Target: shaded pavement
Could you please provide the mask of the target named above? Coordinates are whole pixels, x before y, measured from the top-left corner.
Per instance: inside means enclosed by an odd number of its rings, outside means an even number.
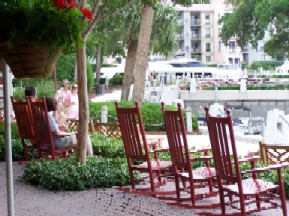
[[[14,186],[14,200],[15,216],[98,216],[125,216],[129,215],[140,216],[170,216],[168,215],[177,216],[197,215],[196,210],[192,209],[186,209],[178,207],[167,206],[164,201],[159,199],[141,195],[135,195],[117,191],[113,189],[94,189],[83,191],[61,192],[55,192],[37,188],[37,187],[25,184],[20,178],[23,173],[23,166],[13,162]],[[2,161],[0,164],[0,190],[0,216],[7,216],[6,174],[6,164]],[[266,216],[264,215],[276,216],[281,215],[281,210],[269,210],[255,215]]]

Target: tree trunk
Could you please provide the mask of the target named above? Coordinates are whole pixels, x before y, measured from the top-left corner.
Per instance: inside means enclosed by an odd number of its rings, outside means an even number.
[[[144,85],[146,73],[148,56],[150,40],[152,30],[153,18],[153,14],[154,12],[152,7],[146,6],[143,9],[142,13],[140,31],[139,40],[137,49],[136,60],[134,71],[134,76],[136,77],[134,80],[133,101],[141,103],[143,101],[144,91]]]
[[[99,46],[97,47],[96,60],[96,73],[95,84],[99,84],[100,75],[101,63],[101,46]]]
[[[77,70],[78,72],[77,65],[77,61],[75,61],[74,74],[74,82],[77,82]]]
[[[134,75],[134,68],[135,64],[136,56],[138,41],[136,40],[131,40],[128,45],[127,56],[125,65],[125,69],[124,74],[122,86],[121,100],[128,100],[130,89],[131,84],[133,83]]]
[[[88,139],[88,122],[89,118],[88,107],[87,81],[86,64],[86,48],[84,44],[82,47],[76,46],[77,61],[77,65],[78,71],[77,75],[79,90],[78,88],[79,108],[79,117],[78,134],[77,139],[78,137],[77,154],[77,161],[81,163],[85,163],[86,161],[87,137]]]

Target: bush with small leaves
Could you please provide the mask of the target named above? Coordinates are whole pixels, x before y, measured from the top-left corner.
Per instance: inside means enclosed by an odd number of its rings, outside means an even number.
[[[126,163],[126,159],[122,158],[88,157],[85,164],[79,164],[73,156],[67,159],[58,159],[54,161],[48,160],[34,161],[28,162],[25,168],[23,177],[22,177],[25,182],[35,185],[38,185],[38,187],[56,191],[66,191],[83,190],[91,188],[98,188],[128,185],[130,182],[128,172],[128,168]]]

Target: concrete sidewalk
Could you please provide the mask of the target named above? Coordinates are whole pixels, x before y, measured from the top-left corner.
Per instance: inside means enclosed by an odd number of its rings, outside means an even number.
[[[197,215],[198,210],[190,209],[185,209],[178,207],[173,207],[166,205],[164,201],[159,199],[141,195],[136,195],[117,191],[113,189],[94,189],[83,191],[61,192],[55,192],[37,188],[26,184],[19,179],[23,173],[23,169],[22,165],[13,162],[14,184],[14,200],[15,216],[125,216],[129,215],[138,216],[178,216]],[[0,197],[0,216],[7,216],[6,174],[6,165],[2,162],[0,165],[1,172],[0,173],[1,190]],[[280,210],[268,210],[256,215],[263,216],[275,216],[282,215]],[[207,211],[215,211],[214,209]]]

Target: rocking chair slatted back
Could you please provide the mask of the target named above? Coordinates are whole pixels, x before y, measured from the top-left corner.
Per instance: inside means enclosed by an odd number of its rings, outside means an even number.
[[[28,150],[27,148],[31,147],[35,149],[38,149],[37,143],[35,139],[34,125],[31,114],[29,106],[27,101],[15,101],[13,97],[14,96],[11,96],[11,100],[16,119],[16,121],[18,129],[19,136],[22,142],[24,153],[24,157],[27,162],[28,158]],[[33,141],[33,143],[30,142]]]
[[[125,152],[128,165],[131,184],[131,189],[127,188],[122,190],[128,190],[132,192],[143,194],[153,195],[154,196],[158,194],[163,193],[155,190],[165,184],[164,178],[167,174],[172,166],[170,161],[163,161],[158,159],[157,153],[162,151],[155,148],[158,143],[158,141],[150,143],[147,142],[146,136],[143,123],[139,105],[140,104],[136,103],[134,108],[120,108],[116,101],[116,110],[120,128],[122,140],[124,145]],[[148,188],[138,187],[140,186],[135,183],[146,180],[144,179],[149,179],[150,187]],[[142,176],[139,180],[135,179],[135,171],[145,172],[148,173],[148,176]],[[155,182],[155,178],[159,179]],[[149,147],[153,147],[149,150]],[[151,158],[152,154],[154,156]],[[165,191],[164,193],[169,193]]]
[[[165,110],[165,106],[164,103],[161,103],[164,116],[164,120],[166,128],[167,136],[170,149],[170,151],[172,162],[176,167],[180,168],[184,168],[187,170],[192,170],[191,166],[189,149],[188,144],[186,137],[185,125],[184,120],[181,116],[183,116],[181,108],[179,107],[178,111],[173,111]]]
[[[14,112],[17,120],[17,124],[20,138],[27,139],[34,139],[35,137],[34,131],[33,128],[33,123],[29,110],[28,102],[24,101],[14,101],[14,99],[11,95],[11,100]]]
[[[55,159],[54,148],[53,142],[53,138],[51,130],[49,121],[47,108],[45,100],[45,98],[41,99],[44,101],[40,102],[29,102],[29,104],[32,114],[34,124],[35,128],[35,132],[36,138],[40,146],[40,149],[43,150],[51,151],[53,160]]]
[[[123,142],[126,144],[124,145],[127,158],[129,158],[139,160],[146,160],[148,157],[148,153],[149,153],[145,136],[145,132],[144,130],[142,118],[140,112],[138,103],[134,104],[137,106],[134,108],[119,108],[117,103],[116,102],[116,107],[119,124],[122,136]]]
[[[211,143],[211,147],[213,152],[218,152],[218,154],[213,154],[216,169],[219,176],[228,183],[236,182],[239,177],[241,181],[241,177],[235,174],[240,172],[238,157],[236,147],[233,128],[231,115],[230,111],[226,111],[227,117],[223,118],[210,116],[206,107],[207,121]],[[231,160],[233,156],[234,160]],[[235,173],[233,167],[235,167]]]

